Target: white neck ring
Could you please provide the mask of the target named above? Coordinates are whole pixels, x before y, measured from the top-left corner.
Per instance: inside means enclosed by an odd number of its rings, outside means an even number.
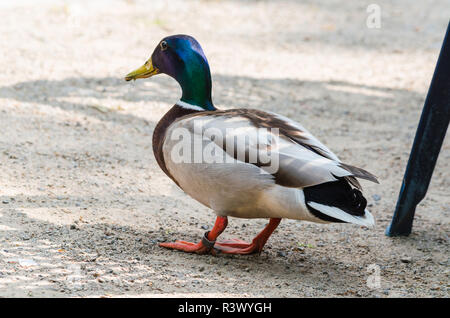
[[[180,100],[175,104],[183,108],[188,109],[199,111],[206,111],[202,107],[195,105],[187,103],[183,101]]]

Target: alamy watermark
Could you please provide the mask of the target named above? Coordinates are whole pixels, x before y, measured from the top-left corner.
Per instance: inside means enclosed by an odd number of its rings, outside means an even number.
[[[376,4],[371,4],[367,7],[366,11],[368,14],[368,16],[366,20],[366,24],[367,28],[372,29],[380,29],[381,27],[381,9],[380,5]]]
[[[242,129],[240,134],[235,132],[240,129],[228,128],[220,129],[216,127],[205,127],[204,121],[194,121],[193,130],[182,127],[175,128],[172,132],[170,139],[175,142],[170,153],[171,159],[174,163],[208,163],[227,164],[239,162],[254,164],[262,168],[262,173],[277,173],[279,166],[279,154],[278,150],[279,140],[279,128],[274,128],[268,129],[266,128]]]

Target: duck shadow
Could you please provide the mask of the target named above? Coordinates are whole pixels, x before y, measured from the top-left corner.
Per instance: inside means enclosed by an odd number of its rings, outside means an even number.
[[[265,291],[252,291],[250,283],[255,279],[269,282],[267,288],[296,290],[300,288],[310,289],[311,293],[329,288],[345,291],[363,284],[359,276],[346,273],[345,278],[340,274],[342,264],[331,258],[311,254],[307,256],[290,253],[288,257],[280,257],[279,254],[284,247],[266,249],[261,255],[238,256],[234,255],[204,255],[188,254],[164,249],[158,246],[159,242],[187,236],[180,231],[168,232],[162,227],[145,230],[132,226],[107,223],[80,222],[62,225],[29,216],[18,208],[5,208],[0,210],[0,221],[3,240],[3,262],[0,274],[3,279],[0,283],[1,290],[16,290],[15,296],[101,296],[105,294],[111,295],[168,294],[174,293],[191,294],[219,292],[216,287],[222,284],[233,287],[237,294],[242,293],[258,296],[264,295]],[[328,264],[326,271],[317,272],[318,264]],[[187,239],[197,241],[198,237],[188,235]],[[309,296],[298,292],[289,296]]]

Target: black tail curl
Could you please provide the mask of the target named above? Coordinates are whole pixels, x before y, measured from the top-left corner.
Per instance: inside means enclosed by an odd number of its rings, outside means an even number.
[[[351,215],[358,216],[364,216],[367,204],[367,200],[363,196],[361,192],[357,189],[353,189],[344,178],[338,178],[338,180],[321,184],[314,186],[303,188],[306,203],[310,202],[314,202],[328,206],[338,208]],[[329,216],[311,207],[307,203],[307,207],[312,214],[325,221],[332,222],[344,222],[340,220]]]

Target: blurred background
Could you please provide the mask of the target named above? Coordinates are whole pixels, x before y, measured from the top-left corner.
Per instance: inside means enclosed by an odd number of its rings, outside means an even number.
[[[421,1],[250,1],[157,1],[132,0],[60,1],[0,1],[0,128],[0,296],[132,296],[173,295],[310,297],[315,296],[424,296],[448,297],[450,142],[445,140],[427,196],[417,210],[414,232],[409,238],[388,238],[383,235],[394,208],[420,114],[450,16],[449,0]],[[151,148],[151,137],[155,124],[180,97],[178,83],[163,75],[129,84],[123,80],[124,75],[144,63],[163,36],[182,33],[192,35],[199,41],[210,63],[213,81],[213,100],[218,108],[255,108],[274,111],[300,122],[346,162],[365,168],[380,177],[381,184],[362,184],[378,226],[372,231],[341,224],[327,226],[284,220],[261,256],[239,257],[200,257],[160,249],[156,243],[174,238],[196,240],[213,224],[213,213],[185,195],[158,169]],[[265,224],[265,220],[232,220],[224,236],[250,238]],[[378,266],[381,283],[374,287],[367,284],[372,266]]]

